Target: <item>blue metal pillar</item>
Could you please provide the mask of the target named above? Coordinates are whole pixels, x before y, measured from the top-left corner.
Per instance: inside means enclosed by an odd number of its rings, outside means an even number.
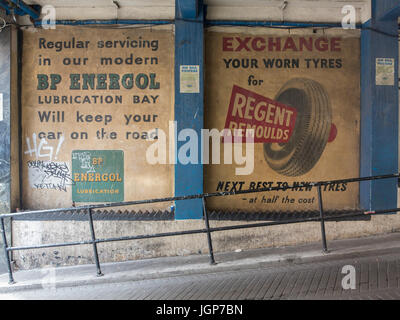
[[[399,1],[385,0],[372,0],[372,19],[363,25],[361,37],[361,145],[360,176],[367,176],[398,172],[398,120],[398,109],[399,105],[398,96],[398,26],[397,21],[400,5]],[[360,192],[360,204],[362,208],[372,210],[384,209],[397,207],[397,183],[396,179],[365,182],[361,183]],[[380,58],[394,59],[394,73],[389,75],[386,83],[376,79],[377,61]],[[389,81],[393,77],[393,83]]]
[[[200,142],[201,133],[204,123],[204,99],[203,78],[204,24],[203,4],[202,0],[176,0],[175,45],[175,119],[177,123],[177,134],[183,129],[193,129],[197,132],[199,150],[198,155],[198,164],[191,163],[183,164],[177,161],[175,167],[175,196],[181,196],[195,194],[199,194],[203,192],[203,167],[201,163]],[[175,219],[201,219],[203,215],[201,198],[193,200],[177,201],[175,204]],[[182,92],[181,83],[181,66],[198,66],[199,70],[199,90],[193,90],[193,92]],[[177,151],[186,141],[177,141]]]

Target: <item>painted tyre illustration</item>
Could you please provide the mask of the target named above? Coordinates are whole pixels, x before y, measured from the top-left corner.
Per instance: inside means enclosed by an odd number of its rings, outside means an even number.
[[[305,174],[313,168],[320,158],[324,150],[329,138],[332,122],[332,115],[330,103],[328,96],[323,86],[314,80],[302,78],[295,78],[288,81],[279,91],[274,100],[293,107],[297,109],[297,116],[295,126],[292,135],[287,143],[264,143],[264,157],[269,166],[275,171],[286,176],[299,176]]]

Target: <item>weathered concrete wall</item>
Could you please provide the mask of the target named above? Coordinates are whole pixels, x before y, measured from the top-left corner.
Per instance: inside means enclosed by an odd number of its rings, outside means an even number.
[[[9,27],[5,27],[0,30],[0,213],[5,213],[10,211],[10,140],[10,88],[11,66],[10,52],[11,40],[11,33]],[[6,268],[4,253],[0,258],[0,273],[5,272]],[[8,238],[10,238],[9,218],[5,223],[5,227]],[[3,28],[3,22],[6,22],[0,12],[0,24]],[[3,247],[3,242],[0,237],[0,247]]]
[[[215,253],[231,251],[238,249],[242,250],[269,247],[277,247],[321,241],[320,226],[318,222],[287,225],[216,232],[212,234],[214,249]],[[102,243],[98,245],[98,249],[101,262],[114,262],[155,257],[208,253],[206,234],[197,234],[162,238]],[[13,221],[13,234],[19,236],[14,238],[14,246],[84,240],[90,240],[90,231],[87,221]],[[21,251],[14,252],[14,259],[18,268],[27,269],[50,265],[57,266],[94,263],[92,246],[88,245]],[[95,221],[96,237],[101,238],[155,233],[204,228],[204,221],[183,221],[148,222],[128,221]],[[373,216],[371,221],[326,222],[327,239],[329,248],[329,240],[368,236],[372,234],[381,234],[393,232],[400,232],[400,215],[391,215],[389,216]],[[211,221],[211,227],[238,224],[242,222],[219,222]]]
[[[249,249],[267,247],[277,247],[319,241],[321,237],[319,223],[304,223],[298,224],[220,232],[213,234],[215,252],[221,252],[239,249]],[[99,252],[101,262],[121,261],[154,257],[208,253],[206,234],[193,235],[131,241],[112,242],[99,244]],[[13,221],[13,246],[71,241],[88,240],[90,236],[89,226],[87,222],[79,221]],[[17,266],[22,269],[39,267],[47,265],[68,265],[94,263],[91,245],[23,251],[16,251],[13,256]],[[95,221],[97,238],[112,237],[204,228],[204,221],[143,222],[133,221]],[[357,237],[400,231],[400,216],[376,216],[370,221],[348,222],[326,222],[326,228],[329,247],[329,240]],[[211,4],[224,1],[205,1],[212,7],[209,11],[208,19],[225,19],[242,18],[246,20],[256,19],[258,15],[260,20],[281,20],[282,13],[278,6],[282,5],[274,1],[274,8],[265,8],[262,12],[256,6],[251,11],[242,8],[239,1],[235,1],[236,5],[227,11],[225,6]],[[290,5],[284,15],[285,21],[304,21],[310,21],[310,7],[315,7],[313,1],[290,1]],[[330,8],[323,10],[323,16],[320,10],[313,10],[314,17],[311,21],[340,22],[342,18],[341,9],[344,2],[335,0],[329,2],[325,1],[324,6],[335,3],[335,15]],[[370,6],[370,1],[359,0],[351,3],[357,3],[357,22],[368,20],[371,15],[365,13]],[[75,18],[83,17],[88,18],[85,10],[66,8],[65,12],[71,14],[62,18],[68,19],[73,14]],[[243,223],[241,222],[218,222],[212,221],[211,226],[219,226]],[[54,207],[46,201],[41,201],[40,205]],[[115,14],[116,8],[113,12],[104,10],[108,14]],[[157,11],[151,8],[151,14]],[[266,13],[272,14],[266,17]]]

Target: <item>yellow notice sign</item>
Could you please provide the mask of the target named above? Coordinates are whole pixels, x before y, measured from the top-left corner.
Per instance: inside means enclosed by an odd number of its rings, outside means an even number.
[[[394,73],[395,75],[394,68],[394,59],[390,58],[377,58],[376,61],[376,85],[382,85],[393,86],[394,84]]]

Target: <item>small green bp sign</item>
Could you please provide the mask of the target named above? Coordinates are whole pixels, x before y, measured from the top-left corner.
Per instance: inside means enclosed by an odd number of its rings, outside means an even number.
[[[72,178],[73,182],[72,189],[72,201],[79,202],[118,202],[124,200],[124,155],[122,150],[74,150],[72,153]]]

